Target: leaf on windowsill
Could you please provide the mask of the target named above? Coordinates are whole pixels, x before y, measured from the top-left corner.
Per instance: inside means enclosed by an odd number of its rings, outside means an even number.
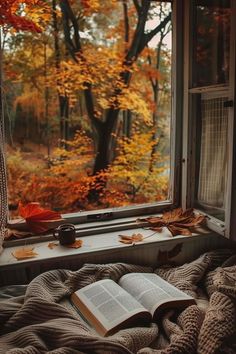
[[[42,208],[39,203],[35,202],[27,203],[24,207],[22,203],[19,203],[19,215],[24,218],[29,228],[29,230],[36,234],[39,234],[49,230],[58,226],[63,220],[58,212]]]
[[[32,236],[33,234],[32,232],[26,231],[22,231],[14,229],[7,229],[7,233],[6,231],[4,238],[5,240],[16,239],[14,238],[19,239],[29,236]]]
[[[12,255],[18,260],[22,260],[31,258],[35,258],[38,254],[35,252],[34,251],[34,247],[24,247],[12,252]]]
[[[77,240],[73,243],[68,245],[65,245],[66,247],[71,248],[77,248],[75,249],[82,247],[83,241],[81,240]]]
[[[126,244],[131,244],[143,241],[144,238],[142,234],[139,233],[135,234],[135,233],[130,236],[126,235],[119,235],[119,242]]]
[[[49,247],[47,248],[53,249],[59,245],[59,243],[51,242],[49,242],[47,246]]]
[[[163,227],[167,227],[173,236],[179,235],[190,236],[192,235],[191,229],[201,225],[205,222],[205,215],[195,215],[193,209],[188,209],[185,211],[182,210],[182,208],[178,208],[171,211],[166,212],[160,217],[150,217],[137,220],[140,221],[147,221],[148,223],[147,227],[160,233]]]

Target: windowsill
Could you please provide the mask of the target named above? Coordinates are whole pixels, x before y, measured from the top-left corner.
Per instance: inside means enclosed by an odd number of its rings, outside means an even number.
[[[33,245],[35,251],[38,255],[34,258],[19,261],[11,254],[16,250],[20,248],[29,246],[31,245],[30,240],[25,239],[22,245],[13,245],[10,247],[4,248],[3,252],[0,257],[0,270],[2,271],[8,269],[18,268],[57,260],[66,260],[77,259],[81,256],[86,257],[87,254],[91,259],[91,255],[95,257],[100,254],[108,252],[128,250],[128,247],[132,249],[147,246],[151,247],[159,245],[178,241],[187,242],[191,241],[197,237],[211,236],[214,235],[210,230],[202,230],[201,233],[196,233],[191,236],[181,236],[181,235],[173,237],[165,227],[162,232],[153,234],[153,230],[145,230],[142,228],[133,228],[120,231],[113,231],[87,236],[77,237],[77,239],[81,239],[83,243],[82,247],[77,249],[69,248],[59,245],[51,249],[48,246],[49,241],[45,240],[42,242],[38,242]],[[143,241],[131,245],[124,244],[119,242],[119,234],[131,235],[134,233],[141,233],[144,237]],[[151,236],[145,239],[149,234]]]

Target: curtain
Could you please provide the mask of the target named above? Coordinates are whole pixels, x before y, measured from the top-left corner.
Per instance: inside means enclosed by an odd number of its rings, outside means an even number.
[[[1,33],[1,28],[0,31],[0,252],[1,254],[3,241],[6,229],[7,216],[8,210],[7,184],[6,170],[5,151],[5,145],[4,122],[3,102],[2,75],[2,56]]]
[[[225,195],[227,163],[227,151],[228,115],[227,108],[224,108],[224,104],[225,98],[213,98],[211,99],[206,99],[201,101],[201,123],[202,127],[201,132],[200,161],[198,193],[198,201],[203,205],[220,208],[225,208]]]

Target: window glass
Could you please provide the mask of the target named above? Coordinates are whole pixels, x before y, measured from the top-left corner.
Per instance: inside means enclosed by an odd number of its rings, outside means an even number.
[[[171,101],[172,32],[171,15],[172,10],[171,1],[137,2],[136,8],[133,1],[115,1],[105,0],[97,2],[78,1],[74,2],[58,2],[61,7],[52,0],[53,11],[42,19],[37,19],[37,23],[42,26],[42,33],[18,32],[8,32],[4,39],[4,87],[6,120],[9,205],[11,217],[17,216],[18,203],[38,202],[44,207],[56,210],[62,213],[146,204],[170,200],[170,177],[171,153],[170,149]],[[138,16],[146,16],[142,8],[148,9],[143,30],[137,35]],[[69,13],[65,6],[72,6]],[[33,19],[41,15],[39,10]]]
[[[193,79],[193,87],[205,86],[219,84],[224,84],[228,82],[229,78],[229,48],[230,26],[230,0],[194,0],[194,30],[193,53],[193,68],[194,72]]]

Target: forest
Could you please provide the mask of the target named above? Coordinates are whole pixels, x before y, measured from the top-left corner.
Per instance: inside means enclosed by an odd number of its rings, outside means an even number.
[[[123,0],[35,0],[31,1],[7,0],[0,4],[1,55],[2,77],[3,84],[1,94],[4,107],[5,127],[7,142],[7,168],[9,207],[12,216],[17,216],[18,203],[38,202],[43,206],[63,213],[112,207],[120,207],[168,200],[170,193],[170,148],[171,96],[171,40],[172,36],[171,15],[171,1]]]

